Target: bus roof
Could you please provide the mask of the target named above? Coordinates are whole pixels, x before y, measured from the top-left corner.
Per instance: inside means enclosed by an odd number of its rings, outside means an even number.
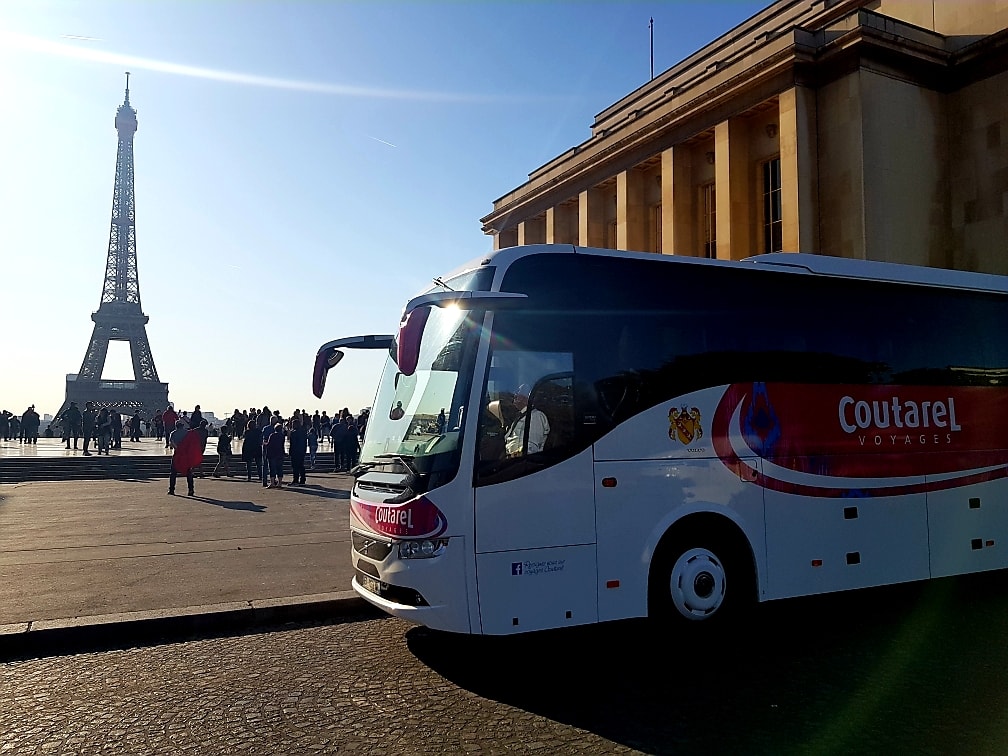
[[[754,256],[738,261],[711,260],[683,255],[661,255],[559,244],[549,245],[538,244],[504,248],[471,261],[457,269],[456,273],[490,264],[506,267],[521,257],[534,254],[585,254],[638,259],[660,260],[672,264],[691,264],[738,268],[754,265],[767,270],[775,269],[801,275],[817,275],[869,281],[890,282],[1001,293],[1008,293],[1008,276],[895,263],[849,259],[817,254],[781,252]]]
[[[808,272],[813,274],[866,280],[910,283],[924,285],[1008,293],[1008,276],[1004,276],[939,268],[883,262],[850,259],[805,253],[792,253],[778,252],[747,258],[741,262]]]

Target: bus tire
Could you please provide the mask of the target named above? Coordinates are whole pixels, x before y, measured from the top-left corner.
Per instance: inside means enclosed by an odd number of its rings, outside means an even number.
[[[663,622],[686,625],[720,625],[733,615],[738,615],[751,604],[755,596],[753,570],[745,546],[724,531],[712,531],[708,528],[691,528],[679,533],[673,533],[659,548],[652,563],[649,582],[649,615]]]

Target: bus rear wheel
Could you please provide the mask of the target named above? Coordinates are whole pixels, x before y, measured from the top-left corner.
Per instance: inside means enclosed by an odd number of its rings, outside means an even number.
[[[669,596],[674,609],[684,618],[694,620],[703,620],[716,614],[724,605],[726,596],[726,570],[724,564],[715,553],[705,548],[693,548],[679,555],[672,567],[669,577]]]
[[[678,623],[721,624],[725,618],[740,611],[752,596],[751,571],[747,571],[740,551],[727,538],[697,537],[686,536],[675,539],[661,550],[656,559],[651,574],[650,597],[650,613],[659,619]]]

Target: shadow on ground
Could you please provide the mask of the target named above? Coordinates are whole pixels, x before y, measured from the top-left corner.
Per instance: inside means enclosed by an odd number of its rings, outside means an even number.
[[[474,693],[590,732],[647,753],[865,753],[898,747],[907,752],[998,752],[1008,736],[1008,685],[1008,643],[1008,580],[1004,573],[772,603],[758,607],[746,621],[714,632],[702,627],[659,628],[638,620],[504,638],[470,638],[415,627],[405,634],[410,651],[439,674]]]

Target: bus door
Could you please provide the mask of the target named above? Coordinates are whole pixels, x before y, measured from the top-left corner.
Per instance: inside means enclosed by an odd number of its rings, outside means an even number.
[[[475,545],[480,617],[483,633],[500,634],[597,622],[593,464],[590,448],[570,456],[574,413],[570,354],[498,351],[494,354],[480,424],[475,496]]]

